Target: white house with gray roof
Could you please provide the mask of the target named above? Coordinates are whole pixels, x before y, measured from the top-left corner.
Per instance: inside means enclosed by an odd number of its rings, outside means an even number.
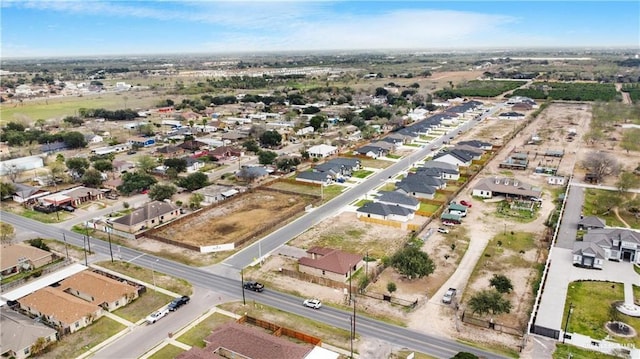
[[[431,160],[423,164],[424,165],[416,170],[419,172],[424,171],[431,176],[441,178],[445,180],[458,180],[460,177],[460,173],[456,165],[445,162]]]
[[[33,346],[39,338],[43,338],[46,346],[58,340],[56,330],[4,306],[0,308],[0,326],[2,329],[0,332],[0,356],[5,357],[20,359],[26,358],[33,354],[31,350]]]
[[[540,198],[542,194],[541,190],[530,185],[513,178],[508,178],[491,177],[480,180],[473,190],[472,195],[477,197],[488,198],[492,198],[496,196],[516,197],[527,198],[533,197]]]
[[[378,202],[369,202],[356,210],[358,218],[363,216],[373,218],[406,222],[414,218],[414,211],[405,207],[398,205],[390,205]]]
[[[574,245],[573,258],[574,265],[589,268],[602,268],[602,262],[597,259],[606,259],[616,261],[626,261],[640,265],[640,232],[635,230],[618,228],[596,228],[588,231],[583,237],[583,242],[576,241]]]
[[[417,211],[421,203],[415,198],[404,193],[396,191],[380,191],[379,196],[375,198],[375,201],[381,203],[389,205],[396,205],[404,207],[414,211]]]

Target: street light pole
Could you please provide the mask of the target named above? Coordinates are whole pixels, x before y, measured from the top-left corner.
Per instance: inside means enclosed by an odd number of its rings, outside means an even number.
[[[564,344],[567,337],[568,324],[569,324],[570,317],[574,309],[574,307],[572,303],[570,303],[569,309],[567,314],[567,318],[565,324],[564,330],[562,343]]]
[[[112,227],[106,226],[107,231],[108,235],[109,249],[111,258],[111,262],[114,262],[112,247],[111,236],[110,236],[112,229]]]
[[[63,240],[65,244],[66,258],[67,260],[71,259],[69,257],[68,247],[68,244],[66,240],[66,236],[64,232],[63,233]]]
[[[245,268],[242,268],[241,271],[241,282],[242,290],[243,306],[246,305],[245,293],[244,284],[243,269]]]

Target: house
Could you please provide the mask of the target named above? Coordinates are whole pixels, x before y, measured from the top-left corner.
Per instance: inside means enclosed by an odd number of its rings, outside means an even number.
[[[339,166],[344,169],[350,173],[357,170],[361,169],[361,161],[356,158],[351,158],[337,157],[339,158],[334,158],[324,163],[333,166]],[[318,170],[318,167],[323,165],[318,165],[314,167]]]
[[[133,168],[135,168],[135,164],[131,162],[127,161],[118,160],[114,160],[113,162],[112,160],[113,171],[116,172],[121,173],[129,170]]]
[[[383,204],[390,205],[395,205],[402,206],[411,210],[416,211],[420,208],[420,202],[415,198],[404,193],[396,191],[380,191],[379,196],[375,198],[375,201]]]
[[[130,285],[89,270],[86,270],[75,274],[61,281],[60,285],[57,289],[74,296],[101,307],[105,310],[111,312],[126,305],[138,297],[138,292],[136,288]]]
[[[436,192],[435,188],[426,184],[420,180],[421,176],[408,176],[396,183],[396,189],[401,192],[414,197],[419,198],[433,199]]]
[[[58,331],[4,306],[0,308],[0,326],[2,329],[0,332],[0,355],[4,358],[24,359],[35,353],[32,353],[33,346],[40,340],[44,340],[45,346],[58,340]]]
[[[130,143],[126,143],[124,144],[118,144],[116,145],[97,148],[92,150],[91,153],[97,155],[104,155],[112,153],[120,153],[128,151],[133,147]]]
[[[355,273],[364,263],[361,255],[344,252],[336,249],[319,247],[312,247],[306,251],[308,256],[300,258],[298,262],[300,272],[310,274],[319,277],[328,278],[339,282],[343,282],[347,280],[351,274]]]
[[[44,161],[42,157],[38,156],[29,156],[27,157],[22,157],[8,160],[4,161],[0,164],[0,176],[7,175],[13,173],[19,173],[25,171],[32,170],[44,167]]]
[[[435,188],[436,189],[445,189],[447,184],[446,181],[438,177],[429,176],[423,171],[419,171],[415,173],[407,173],[406,179],[410,181],[419,181],[424,184]]]
[[[421,172],[424,171],[426,175],[441,178],[445,180],[458,180],[460,177],[460,173],[456,165],[445,162],[431,160],[426,162],[422,166],[417,168],[417,172]]]
[[[595,228],[589,230],[583,237],[583,241],[575,241],[573,249],[573,264],[576,266],[594,269],[602,269],[605,260],[622,261],[640,264],[640,255],[637,254],[640,250],[640,232],[634,230],[618,228]]]
[[[39,188],[19,183],[13,184],[15,191],[12,196],[13,201],[23,204],[27,204],[34,203],[36,199],[50,194],[50,192],[42,190]]]
[[[142,230],[155,227],[164,222],[172,220],[180,216],[180,209],[175,204],[159,201],[153,201],[145,204],[141,207],[136,209],[131,213],[111,221],[110,222],[114,229],[130,233],[135,233]]]
[[[433,157],[433,160],[436,161],[448,163],[460,167],[460,166],[467,167],[471,165],[473,158],[471,155],[466,152],[462,151],[454,150],[446,152],[441,152],[437,154]]]
[[[90,188],[81,186],[78,187],[58,192],[55,195],[44,197],[42,201],[49,204],[56,205],[70,205],[76,207],[78,207],[84,203],[97,200],[100,200],[104,198],[104,193],[101,189]]]
[[[95,304],[92,304],[52,287],[45,287],[17,300],[21,309],[32,315],[40,317],[63,331],[63,333],[72,333],[86,327],[99,318],[104,314],[103,309]]]
[[[596,216],[587,216],[582,218],[581,219],[578,223],[578,230],[582,230],[601,229],[606,227],[606,221]]]
[[[132,147],[136,147],[143,148],[152,146],[156,144],[155,138],[151,137],[145,137],[139,136],[128,139],[127,143],[128,142]]]
[[[324,158],[337,154],[338,149],[337,147],[324,144],[314,146],[310,147],[307,151],[310,157],[313,158]]]
[[[548,184],[553,185],[565,186],[565,177],[559,176],[550,176],[547,180]]]
[[[501,113],[499,114],[498,118],[504,120],[519,120],[524,118],[526,116],[523,114],[518,112],[510,111],[511,112],[507,112]]]
[[[297,136],[303,136],[307,135],[315,133],[314,132],[314,127],[310,126],[307,126],[296,131],[295,134]]]
[[[202,348],[194,346],[189,350],[176,356],[176,359],[210,359],[233,358],[270,359],[274,358],[283,359],[311,359],[310,353],[315,349],[311,344],[300,344],[277,335],[269,334],[265,330],[234,322],[228,322],[216,327],[209,336],[204,339],[206,346]],[[329,359],[336,359],[335,356]]]
[[[238,190],[231,187],[213,184],[202,188],[192,192],[197,193],[203,195],[203,202],[207,204],[213,204],[224,200],[238,193]],[[232,195],[230,191],[234,191]]]
[[[205,143],[197,140],[190,140],[184,142],[177,146],[186,151],[193,152],[197,151],[206,146],[207,146]]]
[[[40,151],[43,153],[50,154],[66,150],[70,147],[63,141],[57,141],[59,142],[47,143],[40,146]]]
[[[471,146],[467,145],[456,144],[452,151],[460,151],[464,152],[472,157],[473,160],[480,160],[484,152],[484,150]]]
[[[54,257],[53,253],[28,245],[19,243],[3,246],[0,252],[0,272],[2,279],[21,272],[39,268],[54,261]]]
[[[457,145],[462,145],[474,147],[485,151],[489,151],[493,149],[493,144],[486,142],[478,140],[470,140],[466,141],[462,141],[457,143]]]
[[[306,182],[312,183],[327,184],[331,183],[332,179],[331,175],[324,172],[308,171],[297,173],[296,178],[297,181]]]
[[[185,154],[185,150],[179,147],[171,145],[167,145],[167,146],[162,147],[155,150],[155,153],[164,157],[165,158],[175,158],[181,156]]]
[[[104,138],[102,136],[93,134],[85,134],[84,137],[86,142],[90,144],[94,144],[103,142],[104,140]]]
[[[228,131],[230,132],[223,133],[221,137],[221,138],[225,143],[229,142],[230,143],[236,143],[249,137],[248,133],[243,132],[239,131]]]
[[[221,146],[216,148],[208,153],[219,160],[229,159],[234,157],[238,158],[244,155],[243,151],[234,147],[226,146]]]
[[[398,205],[390,205],[378,202],[368,202],[356,210],[357,217],[359,218],[363,216],[370,218],[374,218],[386,220],[391,220],[403,222],[406,222],[414,218],[414,211],[406,207]]]
[[[540,198],[542,194],[541,190],[533,187],[516,179],[506,178],[491,177],[480,180],[473,190],[471,195],[484,198],[492,198],[495,196],[499,196],[523,198],[529,199],[530,198]]]
[[[511,106],[511,110],[515,112],[518,111],[529,111],[533,109],[533,105],[529,104],[531,103],[522,102],[520,103],[518,103]]]
[[[187,165],[186,168],[186,172],[188,173],[192,173],[196,172],[201,169],[204,168],[205,164],[203,161],[189,157],[184,157],[183,159],[185,160]]]
[[[250,182],[252,181],[261,179],[269,175],[269,173],[265,167],[261,166],[243,166],[242,169],[237,172],[236,176]]]
[[[358,154],[373,158],[377,158],[386,156],[389,152],[389,151],[386,146],[384,147],[378,146],[380,145],[374,145],[370,144],[361,147],[356,150]]]

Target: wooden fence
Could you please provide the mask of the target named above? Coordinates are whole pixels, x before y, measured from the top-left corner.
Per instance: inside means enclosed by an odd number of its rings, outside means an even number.
[[[322,341],[321,339],[289,328],[283,327],[273,323],[245,315],[236,320],[239,323],[245,323],[260,327],[271,331],[273,335],[278,336],[284,336],[296,339],[297,340],[317,346],[321,345]]]
[[[349,284],[347,283],[336,281],[328,278],[320,277],[310,274],[282,268],[280,273],[286,276],[298,279],[303,281],[317,284],[332,288],[339,289],[349,289]],[[353,293],[357,291],[356,285],[352,285],[352,289],[351,292]]]
[[[389,226],[396,228],[400,228],[402,227],[402,223],[400,222],[368,217],[362,216],[358,218],[358,219],[365,222],[373,223],[382,225]]]
[[[380,293],[368,291],[364,291],[361,293],[359,295],[383,301],[390,302],[390,303],[402,306],[406,308],[410,308],[412,309],[416,307],[418,303],[418,299],[412,301],[391,296],[391,295]]]

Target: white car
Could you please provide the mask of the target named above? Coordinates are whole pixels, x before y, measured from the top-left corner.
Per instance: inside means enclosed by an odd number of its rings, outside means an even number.
[[[310,308],[319,309],[322,305],[319,299],[306,299],[305,301],[304,299],[303,305]]]
[[[157,311],[153,313],[146,317],[146,322],[149,324],[153,324],[165,316],[169,313],[169,310],[165,308]]]
[[[438,232],[441,233],[445,234],[449,233],[449,230],[445,228],[441,227],[439,229],[438,227]]]

